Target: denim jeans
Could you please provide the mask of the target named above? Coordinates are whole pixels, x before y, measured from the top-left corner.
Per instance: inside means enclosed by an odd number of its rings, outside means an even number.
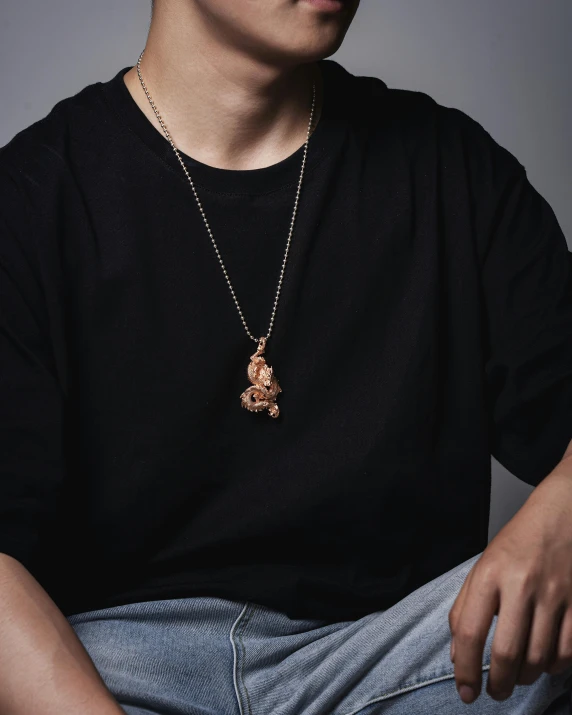
[[[533,685],[516,687],[511,697],[503,702],[494,701],[485,691],[496,618],[491,626],[482,658],[483,685],[480,697],[470,705],[463,704],[456,691],[450,655],[449,611],[468,572],[480,554],[468,560],[408,595],[389,609],[374,612],[356,620],[328,624],[321,620],[291,619],[280,612],[259,604],[212,597],[197,597],[141,602],[72,615],[68,619],[110,690],[128,715],[453,715],[470,712],[476,715],[567,715],[571,713],[572,669],[558,676],[542,675]]]

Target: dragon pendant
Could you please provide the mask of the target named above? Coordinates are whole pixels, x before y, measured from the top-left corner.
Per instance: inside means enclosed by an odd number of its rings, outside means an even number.
[[[275,401],[278,393],[282,391],[273,372],[273,368],[267,364],[265,359],[262,355],[266,346],[266,337],[260,337],[257,351],[250,358],[250,362],[247,369],[247,375],[252,385],[243,392],[240,397],[242,406],[252,412],[259,412],[267,409],[270,416],[276,418],[279,414],[279,408]]]

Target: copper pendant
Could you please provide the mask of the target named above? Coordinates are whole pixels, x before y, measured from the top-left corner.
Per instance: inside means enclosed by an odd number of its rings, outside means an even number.
[[[282,391],[273,372],[273,368],[267,364],[262,354],[266,346],[266,337],[260,337],[257,351],[251,356],[247,371],[248,378],[252,384],[240,396],[242,406],[252,412],[259,412],[267,409],[270,416],[276,418],[279,414],[279,408],[275,401],[278,393]]]

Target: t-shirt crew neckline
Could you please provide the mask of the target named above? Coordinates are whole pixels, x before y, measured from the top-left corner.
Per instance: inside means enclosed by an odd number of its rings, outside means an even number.
[[[228,193],[244,193],[263,194],[298,183],[303,157],[304,143],[297,150],[281,161],[267,167],[249,170],[236,170],[217,168],[198,161],[176,147],[195,185],[215,192]],[[109,82],[102,84],[112,105],[118,115],[169,168],[188,184],[188,180],[170,143],[152,124],[131,95],[122,77],[133,67],[123,67]],[[318,122],[309,139],[305,171],[305,176],[312,171],[324,156],[327,143],[327,138],[333,129],[331,118],[333,103],[332,91],[334,83],[330,75],[334,70],[333,62],[326,60],[318,60],[322,75],[322,108]]]

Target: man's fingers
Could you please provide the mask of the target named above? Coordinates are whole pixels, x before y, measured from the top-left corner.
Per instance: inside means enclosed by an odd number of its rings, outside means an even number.
[[[572,606],[568,605],[564,613],[560,626],[555,656],[546,671],[548,673],[552,675],[560,674],[572,666]]]
[[[474,575],[467,587],[461,611],[456,622],[454,638],[455,644],[455,678],[460,697],[466,703],[473,702],[479,695],[482,683],[482,660],[484,647],[493,619],[498,607],[498,590],[496,584],[491,580]]]
[[[519,675],[517,679],[517,684],[530,685],[544,672],[548,669],[554,661],[557,650],[561,616],[548,604],[538,603],[534,610],[526,654],[522,662]]]
[[[487,686],[487,693],[496,700],[504,700],[511,695],[517,680],[526,653],[532,617],[533,606],[531,600],[525,596],[523,592],[515,588],[509,589],[505,587],[500,596],[500,606],[491,651],[491,660]]]
[[[457,625],[464,601],[465,596],[468,589],[473,572],[474,566],[465,579],[453,605],[449,612],[449,625],[451,633],[451,640],[450,659],[454,664],[454,637]]]

